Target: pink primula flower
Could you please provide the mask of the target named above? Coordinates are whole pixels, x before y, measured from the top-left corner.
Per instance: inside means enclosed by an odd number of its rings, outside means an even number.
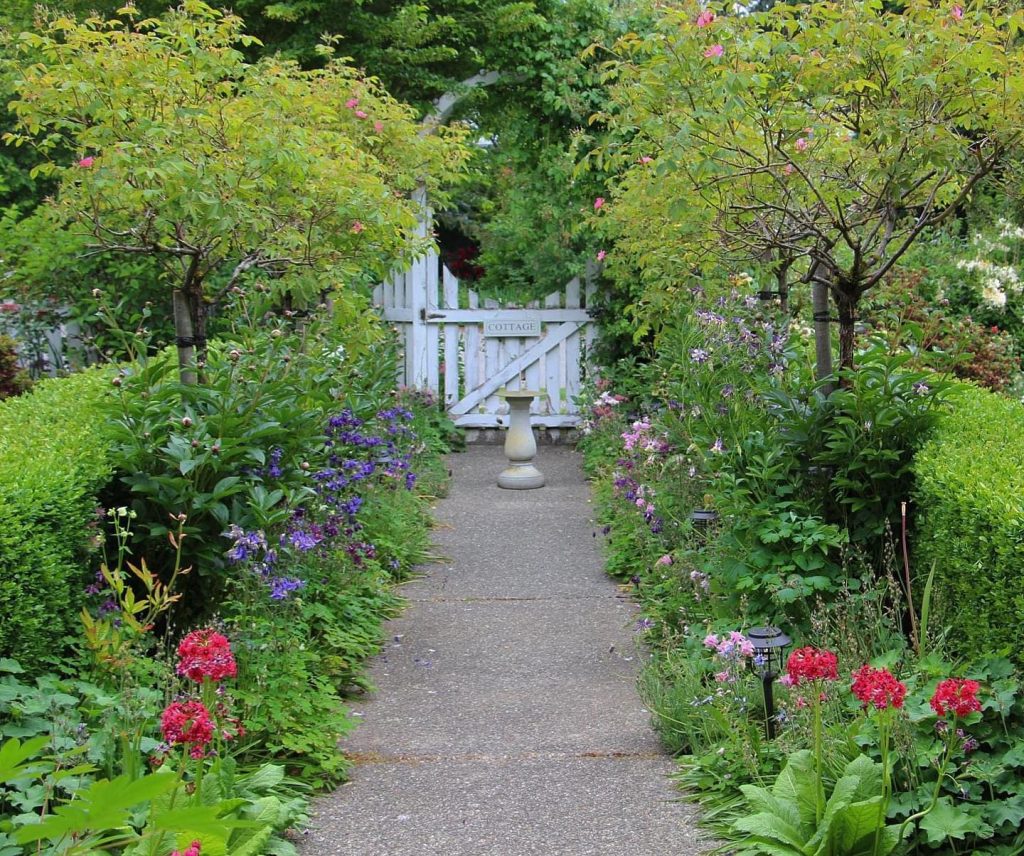
[[[704,10],[696,17],[696,26],[699,28],[705,28],[711,25],[714,21],[716,17],[714,12],[710,10]]]
[[[77,166],[81,168],[91,168],[94,164],[94,157],[88,156],[81,159],[77,162]]]
[[[704,52],[703,57],[708,58],[721,57],[725,51],[721,44],[716,44],[707,48]]]

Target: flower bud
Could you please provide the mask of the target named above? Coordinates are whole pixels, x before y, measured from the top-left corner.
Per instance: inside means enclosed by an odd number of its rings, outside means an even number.
[[[186,428],[191,426],[193,423],[190,417],[184,416],[181,420],[181,425]]]

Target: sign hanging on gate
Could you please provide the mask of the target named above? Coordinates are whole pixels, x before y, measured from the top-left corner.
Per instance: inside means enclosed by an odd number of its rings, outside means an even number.
[[[483,336],[488,337],[540,337],[542,325],[540,319],[523,318],[512,320],[500,319],[485,320],[483,326]]]

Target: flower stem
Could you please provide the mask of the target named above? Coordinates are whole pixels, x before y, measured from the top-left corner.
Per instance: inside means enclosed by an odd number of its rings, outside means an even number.
[[[820,691],[816,681],[813,688],[814,696],[812,703],[813,707],[813,721],[814,753],[816,784],[815,796],[816,824],[820,825],[824,812],[824,788],[822,762],[822,719]]]

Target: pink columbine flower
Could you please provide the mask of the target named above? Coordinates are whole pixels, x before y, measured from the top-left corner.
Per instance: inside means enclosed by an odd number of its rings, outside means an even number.
[[[368,114],[361,110],[355,110],[355,116],[360,119],[364,119],[368,118]]]
[[[637,160],[641,164],[647,164],[652,162],[653,158],[649,156],[642,156]]]
[[[656,561],[656,565],[665,566],[673,564],[673,557],[669,554],[665,554]]]
[[[94,164],[94,157],[88,156],[81,159],[77,162],[77,166],[81,168],[91,168]]]
[[[594,201],[594,210],[597,211],[601,209],[605,203],[604,197],[597,197]]]
[[[605,250],[600,250],[596,256],[597,261],[600,262],[604,260],[607,254]]]
[[[796,140],[795,144],[795,148],[798,152],[802,152],[806,150],[808,143],[806,139],[801,137]]]
[[[784,175],[790,175],[793,173],[794,169],[793,165],[790,163],[786,163],[783,168]]]
[[[357,220],[353,222],[350,231],[353,233],[358,234],[364,231],[364,225],[359,221]]]
[[[717,635],[713,633],[709,633],[703,640],[703,645],[708,648],[717,649],[719,642]]]
[[[354,109],[358,106],[359,102],[358,98],[353,97],[348,100],[345,105],[348,109]]]
[[[714,12],[710,10],[703,10],[697,17],[695,23],[698,28],[705,28],[711,25],[714,21],[716,17]]]
[[[962,19],[964,12],[963,8],[959,5],[954,5],[951,13],[953,18],[958,21]]]
[[[707,58],[721,57],[724,52],[724,47],[720,44],[715,44],[705,49],[703,56]]]

